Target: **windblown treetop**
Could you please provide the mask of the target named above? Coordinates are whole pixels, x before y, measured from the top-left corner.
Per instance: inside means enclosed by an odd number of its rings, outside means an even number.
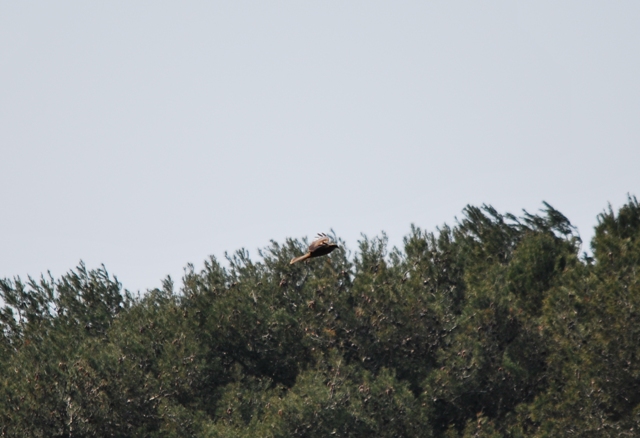
[[[15,437],[193,437],[212,438],[353,437],[510,438],[639,436],[640,412],[640,203],[632,197],[617,213],[610,209],[599,216],[590,256],[580,256],[581,239],[567,218],[549,205],[539,214],[505,215],[488,206],[465,208],[463,217],[452,227],[445,225],[432,234],[413,225],[401,248],[388,249],[386,236],[361,239],[352,258],[345,249],[301,269],[289,266],[307,245],[293,238],[267,247],[255,261],[243,249],[227,257],[228,267],[211,257],[199,273],[189,264],[179,292],[169,277],[161,287],[134,298],[106,269],[89,270],[83,265],[61,278],[0,279],[0,435]],[[338,246],[322,234],[298,260],[328,254]]]

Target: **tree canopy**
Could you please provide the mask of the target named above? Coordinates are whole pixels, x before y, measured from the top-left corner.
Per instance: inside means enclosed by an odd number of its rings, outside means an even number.
[[[198,273],[190,264],[178,291],[169,277],[160,288],[135,297],[104,267],[89,269],[82,263],[61,278],[0,279],[0,434],[12,437],[409,437],[476,437],[637,436],[640,425],[640,204],[632,196],[616,213],[610,208],[599,215],[590,255],[581,254],[581,239],[567,218],[548,204],[537,214],[502,214],[490,206],[466,207],[458,223],[429,232],[413,225],[400,248],[389,248],[386,236],[362,237],[352,257],[344,248],[328,256],[292,265],[288,261],[306,252],[307,240],[289,239],[260,250],[257,260],[241,249],[221,263],[212,256]]]

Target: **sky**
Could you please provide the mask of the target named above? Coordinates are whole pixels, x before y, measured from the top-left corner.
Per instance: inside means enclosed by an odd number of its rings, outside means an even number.
[[[640,196],[640,2],[543,1],[465,2],[296,1],[170,2],[141,1],[77,2],[0,2],[0,278],[65,274],[83,260],[90,269],[103,265],[132,292],[157,288],[168,274],[178,282],[188,262],[201,269],[206,258],[246,248],[253,257],[272,240],[308,237],[332,229],[354,251],[362,234],[374,236],[386,231],[391,245],[400,246],[412,223],[430,232],[461,217],[464,206],[490,204],[503,213],[538,212],[544,200],[566,215],[578,229],[587,252],[599,212],[625,204],[628,194]]]

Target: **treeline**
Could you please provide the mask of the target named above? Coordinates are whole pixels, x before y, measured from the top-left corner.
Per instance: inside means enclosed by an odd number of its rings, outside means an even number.
[[[590,256],[581,253],[581,240],[567,219],[549,205],[539,214],[505,215],[488,206],[467,208],[458,224],[429,233],[413,226],[401,249],[388,248],[385,236],[362,239],[354,255],[338,250],[329,256],[290,266],[289,260],[305,251],[307,241],[274,242],[253,261],[245,250],[234,253],[223,266],[212,257],[200,273],[189,267],[179,291],[168,278],[163,287],[134,298],[106,269],[88,270],[83,264],[60,279],[1,280],[0,287],[4,306],[0,314],[0,435],[10,437],[483,437],[640,436],[640,204],[632,196],[618,212],[607,210],[599,216]]]

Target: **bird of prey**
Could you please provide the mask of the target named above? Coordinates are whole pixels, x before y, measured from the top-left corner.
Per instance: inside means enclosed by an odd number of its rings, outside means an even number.
[[[310,245],[307,253],[299,257],[292,259],[290,263],[291,264],[311,258],[322,256],[328,254],[337,248],[339,248],[337,244],[331,241],[331,240],[327,235],[323,233],[319,233],[316,239]]]

